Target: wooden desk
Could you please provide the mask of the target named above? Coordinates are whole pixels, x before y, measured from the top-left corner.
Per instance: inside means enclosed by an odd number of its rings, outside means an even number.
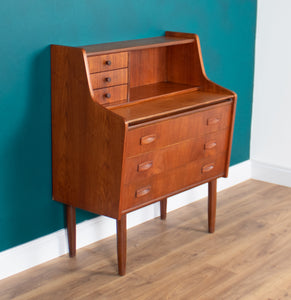
[[[52,126],[53,198],[67,205],[67,220],[70,256],[74,256],[76,252],[76,231],[75,211],[76,207],[95,213],[117,219],[117,241],[119,274],[124,276],[126,265],[126,214],[137,209],[158,201],[161,203],[161,218],[166,219],[167,197],[207,182],[209,186],[209,232],[213,232],[215,227],[216,195],[216,178],[227,176],[230,158],[236,99],[236,94],[208,80],[205,74],[198,35],[172,32],[166,32],[165,36],[153,38],[80,47],[51,46]]]

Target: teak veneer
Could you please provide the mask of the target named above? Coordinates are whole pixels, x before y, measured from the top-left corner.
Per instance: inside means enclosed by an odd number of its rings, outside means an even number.
[[[76,255],[76,230],[75,207],[117,219],[117,246],[119,275],[124,275],[126,266],[126,214],[137,209],[158,201],[161,205],[161,218],[166,220],[167,197],[207,182],[209,186],[209,232],[214,232],[215,226],[216,198],[216,181],[218,177],[227,177],[230,157],[236,100],[236,94],[212,82],[206,77],[201,54],[201,50],[198,36],[194,34],[167,32],[162,37],[77,47],[51,45],[52,124],[53,199],[66,204],[70,256]]]

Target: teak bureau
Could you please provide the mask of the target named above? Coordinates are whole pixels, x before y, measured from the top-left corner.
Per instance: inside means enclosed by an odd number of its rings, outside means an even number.
[[[209,232],[213,232],[215,227],[216,195],[216,178],[227,176],[230,158],[236,99],[236,94],[210,81],[205,74],[198,35],[166,31],[165,36],[138,40],[93,45],[81,47],[51,45],[52,126],[53,199],[67,205],[67,222],[70,257],[76,254],[76,230],[75,207],[117,219],[117,245],[119,274],[124,276],[126,265],[126,214],[137,209],[160,200],[162,220],[166,218],[167,197],[207,182],[209,187],[208,214]]]

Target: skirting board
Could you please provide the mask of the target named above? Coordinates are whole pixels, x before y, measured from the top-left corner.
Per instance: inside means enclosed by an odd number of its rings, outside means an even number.
[[[289,187],[291,187],[291,170],[289,169],[282,168],[264,163],[255,160],[251,160],[251,178],[272,183]]]
[[[68,253],[67,238],[66,230],[64,229],[21,245],[7,250],[0,253],[0,280],[13,275],[60,256]],[[116,233],[116,224],[115,220],[102,216],[83,222],[77,225],[77,248],[80,248],[110,236]],[[218,180],[218,191],[228,188],[251,178],[251,167],[249,160],[233,166],[229,168],[229,178],[222,178]],[[179,194],[172,197],[168,198],[168,211],[171,211],[203,198],[207,196],[207,185],[204,184],[191,190]],[[155,203],[146,207],[133,212],[127,215],[127,227],[130,228],[137,225],[159,216],[160,212],[159,203]]]

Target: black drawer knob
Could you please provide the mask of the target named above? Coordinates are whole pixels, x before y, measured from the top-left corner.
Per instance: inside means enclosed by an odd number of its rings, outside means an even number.
[[[111,60],[107,60],[106,62],[107,63],[105,64],[110,66],[111,64]]]
[[[110,77],[106,77],[105,80],[107,82],[111,82],[111,78]]]
[[[111,94],[109,93],[107,93],[103,96],[105,96],[105,98],[111,98]]]

